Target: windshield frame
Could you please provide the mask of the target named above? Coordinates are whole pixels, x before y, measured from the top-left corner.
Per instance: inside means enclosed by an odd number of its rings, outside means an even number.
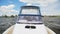
[[[22,6],[20,11],[19,16],[41,16],[40,8],[37,6]],[[38,11],[39,11],[37,15],[35,14],[36,15],[32,14],[21,14],[23,9],[25,8],[29,8],[38,9]]]
[[[40,8],[37,6],[22,6],[20,12],[18,16],[36,16],[39,17],[40,20],[42,16],[41,17]],[[27,8],[25,7],[32,7],[38,9],[39,13],[38,11],[39,14],[35,15],[37,14],[33,15],[35,14],[21,14],[23,8]],[[22,24],[44,24],[42,23],[19,23]],[[18,18],[19,18],[20,17],[18,17]],[[17,23],[18,23],[18,22],[17,21]]]

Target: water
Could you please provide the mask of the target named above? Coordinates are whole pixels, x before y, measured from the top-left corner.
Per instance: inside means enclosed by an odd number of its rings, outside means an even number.
[[[10,18],[0,17],[0,34],[2,34],[6,29],[15,24],[16,20],[16,17],[13,18],[12,16],[12,18],[8,17]]]
[[[44,17],[43,20],[45,25],[49,27],[53,27],[59,29],[60,29],[60,17]]]
[[[58,34],[60,34],[60,17],[43,17],[42,19],[45,25],[50,28]],[[0,17],[0,34],[2,34],[6,29],[15,24],[16,20],[16,17],[12,18],[11,17],[7,18],[3,17]]]
[[[57,33],[55,34],[60,34],[60,17],[45,17],[43,18],[42,18],[44,22],[44,24],[55,32]]]

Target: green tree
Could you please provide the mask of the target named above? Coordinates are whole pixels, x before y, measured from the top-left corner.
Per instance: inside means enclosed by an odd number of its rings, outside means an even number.
[[[8,17],[6,14],[4,17]]]
[[[11,17],[14,17],[14,15],[11,15]]]

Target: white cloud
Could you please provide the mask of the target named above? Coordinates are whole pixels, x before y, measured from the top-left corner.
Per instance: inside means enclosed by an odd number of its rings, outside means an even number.
[[[20,2],[29,3],[33,3],[31,4],[37,3],[43,6],[47,6],[49,3],[53,3],[59,0],[19,0]]]
[[[12,9],[16,6],[14,5],[10,5],[6,6],[0,6],[0,9]]]
[[[32,5],[31,3],[28,3],[26,4],[27,6]]]
[[[11,16],[9,15],[14,15],[18,14],[18,11],[14,10],[15,5],[11,4],[12,5],[4,6],[0,6],[0,13],[2,13],[2,15],[6,15]]]
[[[16,6],[14,5],[8,5],[7,7],[8,9],[12,9]]]
[[[53,3],[55,4],[51,4],[47,7],[42,7],[41,11],[43,15],[60,15],[60,9],[59,11],[60,8],[56,8],[60,6],[59,5],[58,3]]]
[[[26,3],[28,2],[29,3],[34,3],[46,2],[56,2],[58,0],[19,0]],[[35,2],[35,1],[36,1],[37,2]]]
[[[20,2],[29,3],[33,5],[40,6],[41,11],[42,15],[60,15],[60,10],[57,9],[57,8],[60,4],[58,1],[59,0],[19,0]]]

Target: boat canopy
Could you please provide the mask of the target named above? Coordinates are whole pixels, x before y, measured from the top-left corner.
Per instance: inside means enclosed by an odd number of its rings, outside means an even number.
[[[23,16],[41,16],[40,9],[38,6],[22,6],[20,12],[20,14],[18,15]]]

